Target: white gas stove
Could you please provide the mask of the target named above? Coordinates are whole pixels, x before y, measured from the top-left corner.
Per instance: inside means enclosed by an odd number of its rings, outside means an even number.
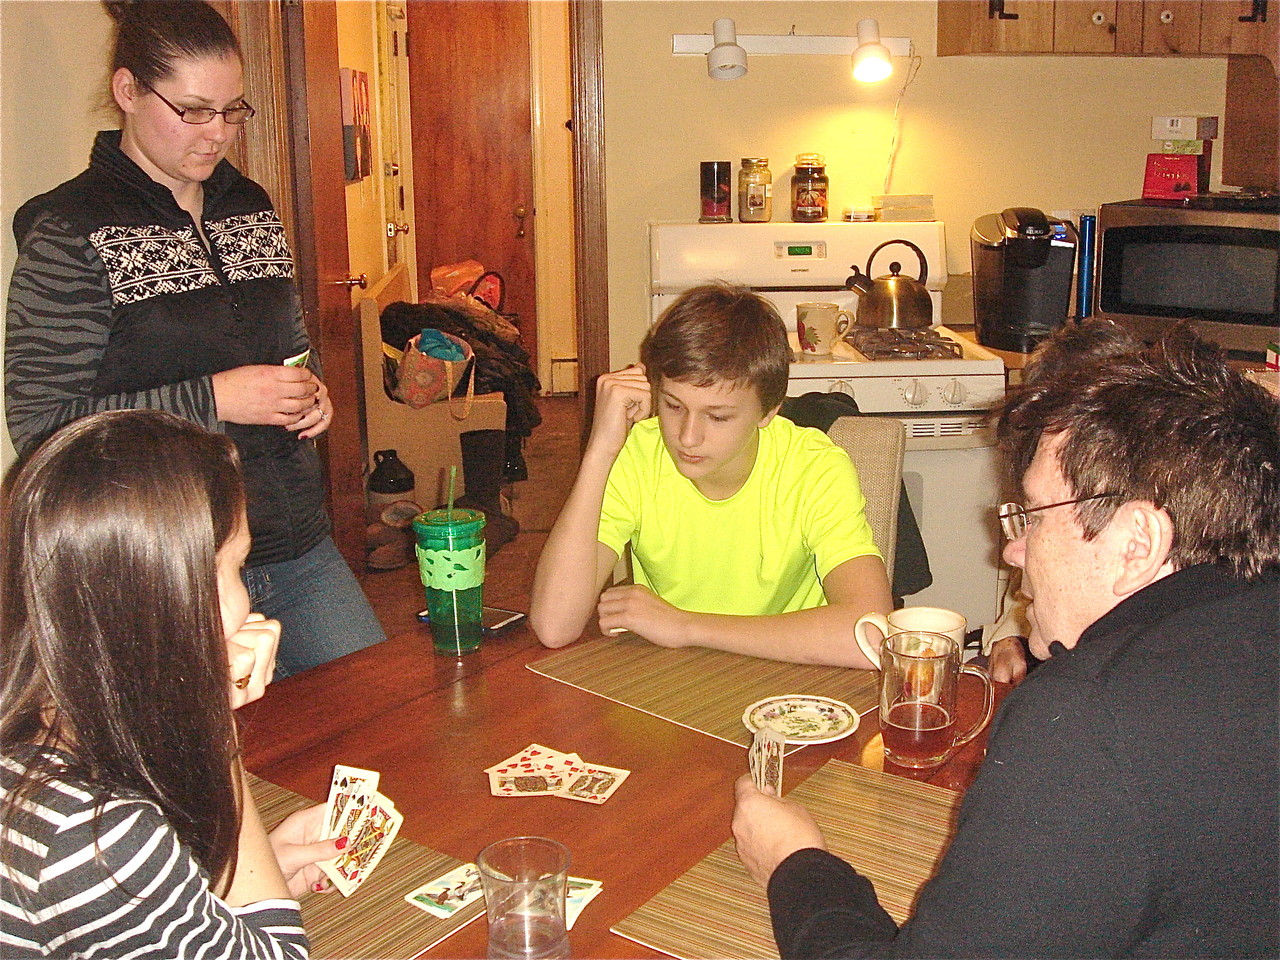
[[[686,288],[717,279],[746,285],[773,302],[791,333],[793,354],[787,393],[793,397],[812,392],[848,394],[863,414],[894,416],[903,422],[907,435],[904,484],[924,540],[934,585],[905,599],[908,604],[940,606],[964,613],[972,630],[994,619],[999,589],[999,532],[994,507],[1000,500],[997,458],[985,415],[1005,394],[1005,368],[999,356],[939,325],[920,332],[949,343],[940,356],[918,357],[914,344],[891,344],[887,360],[879,347],[838,342],[829,357],[804,357],[795,342],[796,303],[813,301],[832,302],[856,315],[858,296],[844,285],[853,265],[875,278],[889,273],[891,261],[899,261],[903,275],[920,277],[920,264],[913,250],[892,240],[907,240],[921,250],[935,323],[941,316],[941,292],[946,284],[945,232],[942,222],[893,223],[651,224],[650,229],[650,285],[652,320]],[[895,337],[898,331],[875,331]]]

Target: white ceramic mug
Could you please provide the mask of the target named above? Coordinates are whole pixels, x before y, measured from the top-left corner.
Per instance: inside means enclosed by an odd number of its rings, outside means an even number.
[[[874,666],[880,668],[882,644],[887,637],[906,631],[925,631],[945,635],[955,643],[957,650],[963,650],[967,628],[966,618],[961,614],[941,608],[925,607],[908,607],[894,611],[887,617],[878,613],[869,613],[859,618],[854,628],[855,638],[860,648]]]
[[[847,332],[853,321],[853,316],[849,311],[841,310],[838,304],[814,302],[797,304],[797,337],[803,354],[813,356],[823,356],[831,354],[833,345]]]

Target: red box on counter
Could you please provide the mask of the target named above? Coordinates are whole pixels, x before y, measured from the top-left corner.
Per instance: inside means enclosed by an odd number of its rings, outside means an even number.
[[[1147,158],[1142,197],[1146,199],[1176,199],[1208,192],[1209,182],[1210,156],[1207,152],[1200,155],[1176,154],[1149,154]]]

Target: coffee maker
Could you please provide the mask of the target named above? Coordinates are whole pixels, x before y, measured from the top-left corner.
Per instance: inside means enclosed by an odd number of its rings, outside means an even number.
[[[971,232],[974,310],[977,341],[987,347],[1027,353],[1066,321],[1070,307],[1071,285],[1079,234],[1071,223],[1051,217],[1034,208],[1016,207],[977,218]]]

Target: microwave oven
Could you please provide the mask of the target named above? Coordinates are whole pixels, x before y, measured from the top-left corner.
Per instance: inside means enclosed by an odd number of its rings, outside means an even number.
[[[1187,318],[1197,334],[1231,351],[1257,356],[1280,337],[1280,214],[1271,203],[1233,204],[1224,202],[1196,206],[1177,201],[1134,200],[1103,204],[1099,209],[1096,240],[1095,301],[1098,313],[1150,341],[1158,340],[1173,322]]]

